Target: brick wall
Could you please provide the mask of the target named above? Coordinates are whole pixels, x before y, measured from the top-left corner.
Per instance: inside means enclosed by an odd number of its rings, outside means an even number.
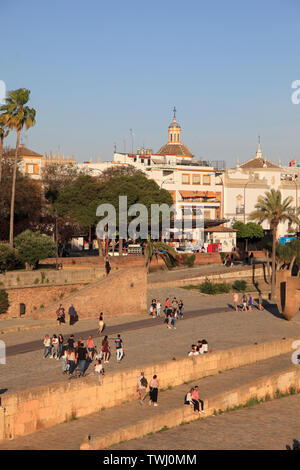
[[[126,314],[138,314],[147,312],[147,275],[145,267],[138,267],[127,267],[124,269],[116,270],[103,278],[64,298],[64,304],[67,309],[73,304],[80,318],[94,317],[102,311],[104,312],[105,316],[110,316]],[[55,304],[45,309],[41,309],[33,315],[35,319],[47,319],[52,318],[55,313]]]
[[[42,310],[45,307],[47,307],[52,304],[52,312],[51,318],[56,319],[56,310],[60,303],[64,304],[64,298],[76,290],[80,289],[85,285],[81,284],[73,284],[75,285],[59,286],[48,286],[24,288],[18,288],[6,289],[9,297],[10,306],[7,313],[1,315],[1,319],[10,318],[19,316],[19,304],[23,302],[26,306],[26,311],[25,315],[26,317],[34,315],[38,309]],[[41,309],[40,309],[41,305],[45,306]],[[54,301],[56,305],[53,305]]]

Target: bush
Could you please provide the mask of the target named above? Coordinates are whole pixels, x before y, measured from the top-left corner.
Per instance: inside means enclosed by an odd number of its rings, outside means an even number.
[[[10,248],[9,244],[4,243],[0,243],[0,271],[5,271],[14,267],[16,263],[16,260],[14,251]]]
[[[207,279],[206,280],[205,282],[200,284],[199,287],[200,292],[211,295],[222,293],[226,293],[230,292],[231,288],[232,287],[228,284],[224,283],[213,283]]]
[[[8,295],[6,291],[2,289],[0,291],[0,314],[6,313],[10,304],[9,305]]]
[[[247,282],[244,280],[237,280],[232,284],[232,288],[234,291],[241,292],[245,292],[247,289]]]
[[[48,258],[54,256],[56,251],[55,244],[51,238],[47,236],[42,234],[38,231],[34,232],[27,230],[18,235],[14,240],[14,243],[16,247],[17,251],[17,256],[20,261],[25,264],[27,270],[32,269],[37,266],[38,262],[42,259]]]

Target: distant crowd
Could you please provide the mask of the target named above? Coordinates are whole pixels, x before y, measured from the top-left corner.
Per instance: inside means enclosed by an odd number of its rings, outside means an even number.
[[[173,299],[167,298],[164,303],[163,313],[165,317],[163,322],[166,323],[168,329],[176,329],[177,319],[183,319],[184,313],[184,307],[182,299],[178,300],[174,296]],[[159,318],[161,315],[161,308],[162,308],[160,300],[152,299],[149,311],[149,314],[154,318]]]

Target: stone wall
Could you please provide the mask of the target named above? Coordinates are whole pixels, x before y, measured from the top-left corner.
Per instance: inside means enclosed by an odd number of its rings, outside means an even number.
[[[1,314],[1,319],[19,317],[20,310],[19,305],[20,303],[24,303],[26,307],[25,317],[31,316],[36,313],[37,310],[41,310],[51,305],[53,305],[52,318],[56,318],[55,312],[60,303],[64,304],[64,298],[85,286],[82,284],[76,284],[74,285],[50,286],[42,286],[26,288],[11,288],[7,289],[7,294],[8,292],[10,306],[6,314]],[[53,303],[55,302],[56,309]]]
[[[300,388],[300,368],[294,367],[273,375],[262,377],[236,388],[218,395],[212,396],[207,400],[204,400],[205,418],[212,415],[220,410],[225,411],[236,406],[246,404],[248,400],[255,398],[259,400],[265,398],[267,394],[271,399],[275,397],[277,392],[284,393],[288,393],[291,386],[299,393]],[[193,411],[193,407],[180,405],[171,411],[156,415],[156,414],[139,421],[133,425],[120,424],[119,429],[103,436],[91,436],[90,441],[86,435],[80,447],[81,450],[94,450],[105,449],[115,444],[132,439],[139,438],[151,433],[159,431],[164,427],[171,428],[180,425],[185,422],[193,421],[200,418]]]
[[[110,316],[126,314],[139,314],[147,312],[147,275],[145,267],[128,267],[112,272],[107,276],[91,284],[68,296],[64,296],[64,304],[66,309],[73,304],[80,318],[94,317],[103,311],[106,317]],[[45,309],[41,309],[34,314],[34,319],[47,319],[52,318],[55,313],[56,303]]]
[[[208,375],[217,374],[218,372],[263,360],[285,353],[292,352],[291,345],[298,337],[252,345],[244,346],[219,351],[196,357],[187,357],[180,360],[168,361],[147,366],[113,373],[105,377],[103,384],[100,388],[96,377],[87,377],[79,380],[47,385],[13,393],[6,393],[1,396],[0,421],[0,440],[19,437],[57,424],[76,417],[81,417],[99,411],[104,407],[109,408],[127,401],[136,400],[136,383],[142,369],[147,377],[151,377],[155,372],[158,376],[161,388],[173,387]]]
[[[4,288],[17,287],[25,287],[43,285],[49,286],[50,285],[60,285],[67,284],[86,283],[94,281],[97,279],[101,279],[105,275],[105,271],[104,267],[98,268],[86,268],[70,270],[60,270],[58,271],[49,269],[33,271],[14,271],[5,273],[0,275],[0,281]]]

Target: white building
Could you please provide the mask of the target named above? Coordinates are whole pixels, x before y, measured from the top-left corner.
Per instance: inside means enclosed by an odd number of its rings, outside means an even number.
[[[289,168],[274,164],[263,157],[260,144],[258,144],[256,156],[243,164],[239,165],[234,169],[227,170],[222,176],[224,189],[224,217],[230,221],[227,224],[230,228],[235,221],[241,221],[247,224],[249,215],[255,208],[259,196],[264,196],[265,192],[269,191],[273,188],[282,192],[282,199],[292,196],[292,205],[297,209],[300,205],[299,193],[300,185],[297,181],[299,173],[299,168]],[[280,223],[278,230],[278,237],[283,236],[288,233],[288,223]],[[262,226],[265,230],[269,230],[270,228],[267,222],[263,222]]]

